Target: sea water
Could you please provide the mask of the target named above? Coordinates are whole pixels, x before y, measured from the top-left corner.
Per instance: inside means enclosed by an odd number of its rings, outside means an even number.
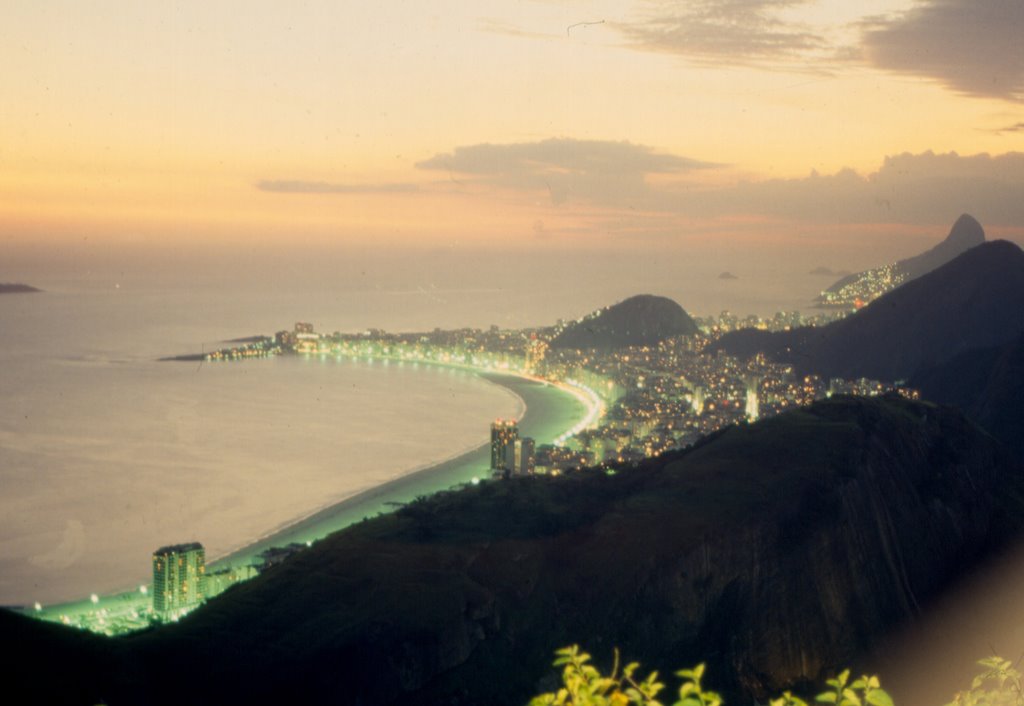
[[[18,278],[46,289],[42,294],[0,296],[0,604],[46,603],[122,589],[147,579],[150,553],[161,545],[200,540],[211,558],[222,556],[297,518],[408,472],[485,443],[492,418],[520,413],[520,401],[508,391],[467,372],[434,367],[285,357],[228,363],[158,362],[159,357],[213,350],[227,339],[274,332],[306,320],[325,332],[379,328],[394,331],[551,325],[643,291],[673,297],[694,315],[730,308],[738,314],[799,307],[813,296],[816,283],[787,272],[762,271],[758,280],[721,281],[716,266],[661,258],[604,264],[597,259],[557,261],[503,257],[496,271],[491,260],[453,262],[435,253],[403,266],[392,260],[306,258],[298,265],[283,257],[254,276],[252,266],[234,277],[229,268],[172,268],[159,261],[146,270],[135,261],[95,268],[73,260],[61,270],[50,261],[14,263]]]
[[[224,334],[268,332],[293,324],[280,312],[249,313],[244,300],[232,302],[235,316],[210,314],[205,292],[111,289],[66,291],[0,297],[0,604],[47,603],[125,588],[146,579],[152,550],[166,544],[201,540],[210,558],[222,555],[296,518],[425,465],[485,443],[491,418],[521,414],[521,403],[512,393],[471,373],[447,368],[287,356],[227,363],[161,362],[159,356],[213,348]]]

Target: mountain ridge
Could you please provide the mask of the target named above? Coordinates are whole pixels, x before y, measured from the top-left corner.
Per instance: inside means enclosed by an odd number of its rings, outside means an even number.
[[[825,290],[818,298],[818,302],[833,306],[844,304],[857,293],[872,291],[871,281],[891,279],[901,284],[911,281],[940,267],[971,248],[986,242],[985,233],[980,223],[972,216],[965,213],[960,216],[951,228],[945,239],[923,253],[900,260],[895,263],[847,275],[841,278]],[[829,303],[829,295],[839,296],[839,303]]]
[[[76,634],[73,645],[53,641],[61,626],[33,626],[0,613],[0,629],[22,646],[10,673],[59,703],[63,685],[90,696],[138,704],[239,702],[519,704],[543,689],[553,649],[578,641],[596,654],[610,655],[613,647],[647,665],[681,666],[706,659],[713,682],[735,702],[813,680],[854,659],[894,626],[912,619],[928,601],[983,555],[1024,531],[1024,468],[1007,451],[952,409],[895,399],[836,398],[755,424],[729,428],[691,448],[609,474],[594,472],[494,482],[428,498],[331,536],[250,582],[241,584],[177,623],[131,637],[97,642]],[[67,672],[62,680],[41,679],[58,653]],[[189,675],[185,681],[166,680],[168,674]]]
[[[996,239],[970,249],[943,266],[889,292],[851,316],[821,327],[807,327],[788,332],[740,331],[725,335],[710,348],[746,357],[761,352],[794,365],[800,372],[852,379],[863,377],[892,381],[906,379],[922,368],[937,365],[968,349],[999,345],[1024,332],[1024,252],[1011,242]]]

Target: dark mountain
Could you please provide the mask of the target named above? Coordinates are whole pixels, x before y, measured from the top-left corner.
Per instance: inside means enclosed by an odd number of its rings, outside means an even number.
[[[911,279],[915,279],[940,267],[970,249],[986,241],[984,230],[979,222],[968,214],[963,214],[957,220],[944,240],[929,250],[916,256],[897,262],[897,267]]]
[[[941,365],[920,371],[908,383],[929,399],[956,406],[1024,458],[1024,347],[1024,336],[1013,341],[999,346],[965,352]]]
[[[885,380],[907,379],[922,368],[934,366],[972,348],[992,346],[1011,340],[1024,333],[1024,252],[1008,241],[991,241],[971,249],[945,265],[884,295],[857,313],[827,326],[775,333],[750,330],[729,333],[712,347],[745,357],[761,351],[774,358],[793,363],[800,371],[851,379],[863,377]]]
[[[599,311],[567,326],[550,344],[555,348],[615,348],[651,345],[672,337],[697,333],[698,329],[694,321],[679,304],[668,298],[650,295],[637,295]]]
[[[963,214],[956,221],[945,239],[929,250],[916,256],[899,261],[894,264],[848,275],[840,279],[826,290],[826,294],[818,299],[822,302],[829,301],[829,293],[835,297],[835,303],[849,304],[857,297],[869,302],[879,291],[879,282],[892,281],[890,288],[915,279],[934,270],[970,249],[985,242],[985,233],[979,222],[968,214]]]
[[[5,694],[31,693],[33,703],[218,704],[523,704],[531,694],[553,687],[552,650],[576,642],[609,661],[614,647],[649,667],[679,668],[707,660],[710,686],[726,691],[731,704],[822,676],[860,656],[882,635],[918,615],[930,600],[992,550],[1024,531],[1024,468],[1004,448],[952,409],[898,399],[837,398],[755,424],[730,428],[692,448],[607,475],[598,471],[488,483],[419,501],[331,536],[246,584],[235,587],[177,624],[119,640],[101,640],[0,612],[0,633],[14,654],[6,658]]]
[[[17,283],[0,283],[0,294],[19,293],[34,293],[43,291],[28,285]]]

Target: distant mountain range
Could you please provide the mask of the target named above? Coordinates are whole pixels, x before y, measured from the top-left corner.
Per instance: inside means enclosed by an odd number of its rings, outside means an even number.
[[[570,324],[554,338],[551,344],[552,348],[607,349],[637,346],[654,345],[663,340],[681,335],[691,335],[699,332],[696,323],[679,304],[665,297],[649,295],[637,295],[598,311],[576,322]]]
[[[826,326],[773,333],[746,329],[723,336],[712,348],[747,357],[759,352],[792,364],[800,371],[850,379],[865,377],[891,381],[909,378],[923,369],[934,367],[971,349],[995,346],[1015,339],[1024,332],[1024,251],[1008,241],[990,241],[972,248],[942,266],[886,294],[857,313]]]
[[[985,233],[979,222],[967,213],[959,217],[944,240],[929,250],[916,256],[899,261],[895,263],[845,276],[824,291],[818,298],[818,302],[824,305],[848,307],[866,304],[885,293],[934,270],[970,249],[985,242]]]
[[[0,294],[21,293],[33,293],[43,291],[25,284],[15,283],[0,283]]]
[[[616,648],[647,666],[671,669],[708,661],[708,683],[739,704],[824,676],[865,653],[880,637],[914,616],[958,576],[1024,530],[1024,466],[955,410],[896,398],[837,398],[751,425],[730,428],[685,451],[666,455],[610,475],[598,471],[493,482],[421,500],[328,537],[250,582],[236,586],[180,622],[126,638],[106,639],[0,611],[0,635],[7,646],[5,693],[33,695],[32,703],[227,704],[523,704],[531,695],[551,688],[553,649],[579,642],[604,662]]]

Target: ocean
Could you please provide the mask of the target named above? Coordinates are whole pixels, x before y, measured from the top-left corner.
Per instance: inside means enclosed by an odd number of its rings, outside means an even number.
[[[475,447],[486,440],[491,418],[520,414],[521,401],[506,389],[465,371],[443,368],[287,357],[215,364],[159,362],[158,357],[217,345],[218,330],[230,334],[239,323],[194,322],[188,312],[203,310],[195,294],[134,293],[122,289],[3,296],[0,300],[0,401],[0,604],[49,603],[127,587],[147,578],[149,556],[158,546],[194,540],[203,542],[210,558],[222,555],[295,518],[405,473]],[[251,321],[247,333],[275,330],[291,323],[267,312],[267,322]]]
[[[179,276],[169,268],[42,271],[18,278],[47,290],[42,294],[0,296],[0,605],[51,603],[124,589],[148,579],[150,553],[161,545],[200,540],[211,559],[223,556],[309,513],[484,444],[492,418],[521,415],[523,400],[508,389],[466,371],[434,367],[285,357],[232,363],[159,362],[159,357],[215,349],[227,339],[274,332],[308,320],[321,331],[356,331],[371,327],[402,331],[438,328],[547,325],[642,291],[672,296],[697,315],[729,308],[746,314],[745,301],[775,308],[797,308],[814,286],[794,298],[785,284],[766,274],[761,284],[720,281],[712,270],[681,278],[659,268],[615,278],[613,265],[541,274],[541,281],[477,279],[455,288],[456,275],[413,277],[407,272],[378,269],[372,284],[356,278],[367,266],[349,263],[342,269],[321,263],[303,270],[272,271],[264,278],[233,279],[219,269]],[[703,291],[700,309],[687,304]]]

